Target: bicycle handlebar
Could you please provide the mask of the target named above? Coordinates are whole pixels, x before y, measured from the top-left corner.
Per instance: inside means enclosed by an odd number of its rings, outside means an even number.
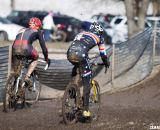
[[[104,66],[106,64],[102,63],[95,63],[95,61],[101,56],[100,55],[96,56],[95,56],[91,58],[88,59],[92,60],[94,61],[90,62],[90,65],[93,66],[99,65],[99,66],[103,65]],[[105,66],[105,72],[103,73],[107,73],[107,68]]]

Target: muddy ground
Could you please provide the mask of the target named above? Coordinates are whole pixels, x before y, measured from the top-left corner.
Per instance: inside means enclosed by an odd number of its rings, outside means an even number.
[[[30,104],[24,109],[18,109],[17,111],[6,113],[2,112],[2,106],[0,106],[0,130],[148,130],[154,126],[160,127],[160,71],[156,75],[152,76],[146,80],[139,84],[128,90],[123,91],[110,94],[109,93],[105,93],[101,95],[101,116],[98,121],[94,121],[90,123],[77,123],[73,125],[67,126],[63,123],[62,117],[60,116],[61,104],[61,99],[55,99],[51,100],[41,101],[36,104]],[[57,48],[64,49],[69,45],[59,44],[47,44],[48,47],[57,45]]]
[[[62,118],[60,115],[61,105],[61,99],[56,99],[44,101],[41,101],[36,104],[32,105],[28,105],[25,109],[19,109],[13,112],[7,113],[2,112],[2,105],[0,108],[0,130],[83,130],[140,130],[149,130],[153,126],[160,126],[160,71],[156,75],[128,90],[123,91],[110,94],[106,93],[102,94],[101,97],[102,102],[101,107],[101,117],[98,121],[94,121],[90,123],[77,123],[73,125],[67,126],[63,123]]]

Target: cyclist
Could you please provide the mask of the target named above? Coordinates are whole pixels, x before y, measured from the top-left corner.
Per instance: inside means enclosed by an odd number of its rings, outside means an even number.
[[[84,102],[83,107],[84,107],[83,114],[84,117],[90,117],[91,115],[91,114],[89,110],[89,100],[90,86],[91,76],[92,74],[89,62],[88,53],[89,50],[98,44],[100,55],[105,66],[105,67],[109,68],[110,64],[109,59],[107,56],[105,49],[105,45],[103,35],[104,30],[103,29],[97,22],[93,22],[90,26],[90,28],[88,32],[84,31],[78,34],[77,35],[71,44],[67,52],[67,58],[74,66],[72,72],[72,76],[75,76],[76,74],[76,70],[79,66],[80,70],[80,74],[82,78],[82,82],[84,87],[83,90],[83,98]]]
[[[42,24],[39,18],[35,17],[34,17],[29,20],[29,28],[22,28],[18,33],[16,36],[16,38],[12,46],[12,50],[13,66],[14,71],[16,71],[17,64],[18,64],[15,56],[17,55],[21,55],[26,57],[27,58],[32,60],[31,64],[29,66],[28,71],[25,77],[25,82],[31,85],[32,82],[31,82],[30,78],[31,74],[34,70],[37,65],[38,61],[38,59],[39,55],[37,51],[32,45],[32,44],[35,40],[39,40],[40,45],[42,49],[45,60],[49,65],[50,61],[48,58],[48,50],[45,44],[45,42],[43,34],[41,30]]]

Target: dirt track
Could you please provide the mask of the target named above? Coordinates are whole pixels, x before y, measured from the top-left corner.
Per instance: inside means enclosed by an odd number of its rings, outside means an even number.
[[[102,112],[100,120],[96,122],[88,123],[79,123],[69,126],[64,125],[62,121],[62,117],[58,115],[61,108],[61,100],[59,99],[54,100],[50,101],[43,101],[36,104],[32,105],[27,108],[18,110],[14,112],[8,113],[2,113],[2,107],[0,107],[0,130],[83,130],[140,130],[149,130],[151,125],[160,127],[160,82],[159,78],[160,72],[153,77],[129,90],[112,94],[108,94],[106,93],[102,94],[102,99],[101,112]]]
[[[160,80],[159,79],[160,71],[156,76],[148,80],[129,90],[112,94],[102,94],[102,112],[100,120],[96,122],[88,123],[78,123],[74,125],[68,126],[64,125],[62,121],[62,117],[60,116],[58,111],[61,109],[61,100],[59,99],[54,100],[50,101],[43,101],[36,104],[30,106],[24,109],[19,109],[15,112],[5,113],[2,112],[2,107],[0,107],[0,130],[83,130],[139,130],[149,130],[152,125],[156,126],[160,126]]]
[[[2,108],[0,105],[0,130],[149,130],[150,126],[160,126],[160,82],[159,78],[160,72],[154,77],[150,78],[146,81],[140,84],[129,90],[124,91],[111,94],[106,93],[102,94],[101,117],[99,121],[90,123],[79,123],[69,126],[67,126],[62,122],[62,118],[59,114],[59,110],[61,110],[61,100],[59,99],[47,101],[43,101],[33,105],[28,105],[28,107],[24,109],[18,109],[17,111],[9,113],[2,113]],[[47,46],[51,48],[53,46],[62,49],[66,48],[69,45],[59,44],[48,44]]]

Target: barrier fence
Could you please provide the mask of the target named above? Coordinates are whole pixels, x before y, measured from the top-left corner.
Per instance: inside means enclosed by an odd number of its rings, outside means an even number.
[[[117,44],[114,44],[111,48],[107,49],[107,54],[110,55],[111,67],[108,69],[107,74],[102,73],[104,72],[103,68],[99,68],[95,69],[97,73],[94,78],[97,78],[99,82],[103,92],[108,91],[109,91],[114,88],[115,90],[118,89],[124,88],[140,81],[146,77],[148,75],[149,75],[153,67],[153,63],[157,64],[156,65],[160,63],[159,56],[160,58],[160,44],[159,42],[160,38],[160,34],[156,28],[156,33],[153,33],[154,32],[152,28],[150,28],[136,35],[136,36],[129,40],[125,42]],[[51,88],[58,90],[64,90],[64,89],[68,83],[71,78],[71,71],[73,66],[66,60],[60,59],[62,60],[52,60],[50,68],[46,71],[45,71],[41,68],[44,68],[44,63],[39,63],[36,69],[38,73],[40,80],[41,83]],[[9,47],[1,47],[0,50],[0,85],[0,99],[2,99],[2,92],[4,89],[5,83],[7,78],[9,67],[8,68],[8,63]],[[156,41],[155,56],[155,62],[153,62],[153,46],[155,42]],[[155,40],[154,39],[153,34],[155,34],[154,36],[156,36],[156,40]]]
[[[2,95],[5,86],[8,75],[8,69],[9,55],[9,46],[5,46],[7,47],[0,47],[0,101],[2,101],[2,97],[3,93]]]

